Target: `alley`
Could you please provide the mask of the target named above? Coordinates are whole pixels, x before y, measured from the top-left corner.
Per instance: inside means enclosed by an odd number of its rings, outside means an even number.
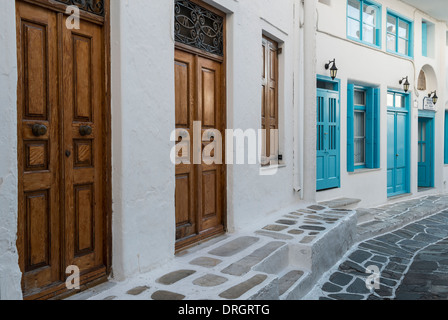
[[[412,223],[400,229],[362,242],[349,252],[344,259],[324,276],[314,290],[308,295],[308,299],[362,300],[381,299],[412,300],[435,299],[448,299],[448,209],[434,215]],[[366,284],[367,276],[366,269],[376,265],[379,270],[379,287],[369,290]]]

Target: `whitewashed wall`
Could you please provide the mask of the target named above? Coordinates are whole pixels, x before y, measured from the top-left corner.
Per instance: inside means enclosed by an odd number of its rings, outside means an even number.
[[[119,279],[160,266],[174,257],[175,233],[175,211],[174,207],[175,169],[169,159],[171,147],[170,134],[175,127],[174,88],[174,67],[173,17],[174,11],[172,1],[161,0],[151,1],[142,0],[124,1],[113,0],[112,9],[112,67],[113,207],[113,266],[114,276]],[[279,100],[281,149],[286,164],[273,176],[259,176],[260,165],[240,165],[228,166],[227,219],[230,233],[249,226],[277,210],[300,200],[300,193],[294,191],[294,175],[296,186],[300,184],[300,166],[294,163],[293,155],[294,143],[300,144],[293,136],[299,125],[292,120],[299,109],[299,100],[294,93],[294,78],[298,82],[300,67],[296,45],[300,36],[299,27],[294,17],[301,9],[296,0],[264,1],[242,0],[209,0],[209,4],[227,13],[227,129],[261,129],[261,87],[260,76],[262,67],[261,52],[262,34],[267,35],[278,41],[283,49],[279,62],[280,66]]]
[[[17,66],[15,14],[15,0],[4,0],[0,12],[0,109],[1,113],[0,124],[0,299],[21,299],[22,295],[20,286],[21,274],[18,264],[18,256],[16,247],[17,231],[17,175],[17,115],[16,111],[17,101]]]
[[[437,90],[440,98],[438,105],[439,111],[436,115],[435,152],[435,189],[430,192],[443,191],[443,124],[445,93],[445,39],[446,25],[399,1],[392,0],[376,1],[382,5],[382,49],[377,49],[347,39],[346,28],[347,2],[343,1],[332,0],[329,5],[318,3],[317,62],[317,74],[329,75],[323,65],[335,57],[339,70],[338,77],[341,81],[341,188],[317,193],[315,198],[319,201],[342,197],[348,197],[362,199],[361,206],[375,205],[385,203],[387,199],[387,113],[386,108],[387,88],[402,89],[398,82],[402,77],[409,76],[412,87],[412,100],[417,102],[420,109],[426,92],[417,92],[417,81],[420,70],[425,65],[429,65],[435,72],[437,79],[437,87],[427,89]],[[349,81],[372,86],[380,86],[381,92],[381,169],[354,173],[347,173],[347,158],[347,85]],[[386,52],[386,36],[385,38],[387,7],[414,21],[414,60],[402,58]],[[413,105],[411,109],[411,193],[417,196],[417,143],[418,109]],[[422,18],[435,24],[435,58],[422,57],[421,33],[421,24]]]

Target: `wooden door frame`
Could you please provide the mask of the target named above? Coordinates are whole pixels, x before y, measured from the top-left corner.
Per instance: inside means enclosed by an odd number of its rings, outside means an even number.
[[[44,290],[39,293],[24,298],[27,299],[61,299],[80,292],[98,284],[106,281],[112,270],[112,157],[111,112],[111,46],[110,37],[111,23],[110,0],[104,0],[104,17],[80,10],[80,19],[99,25],[103,28],[103,39],[102,44],[104,60],[104,96],[103,115],[104,115],[102,132],[103,142],[103,161],[102,165],[103,189],[104,190],[102,207],[105,215],[103,228],[104,232],[105,246],[105,259],[106,275],[99,278],[88,279],[85,283],[81,283],[81,290],[70,292],[66,291],[65,287],[65,283],[56,286],[49,290]],[[67,5],[50,0],[16,0],[15,2],[23,2],[49,9],[57,13],[61,13],[65,14]],[[58,98],[61,103],[62,100],[62,93],[59,88]],[[18,96],[17,107],[17,118],[19,115],[18,109],[20,100]],[[58,76],[61,80],[61,68],[58,69]],[[19,157],[19,149],[17,155],[17,161],[22,161]],[[58,53],[58,61],[61,60],[60,53]],[[16,37],[16,44],[20,40]],[[61,39],[58,39],[60,45]],[[63,221],[61,227],[65,224]]]
[[[227,127],[227,87],[226,82],[227,76],[227,47],[226,14],[218,9],[200,0],[188,0],[222,17],[223,19],[223,56],[216,55],[178,42],[175,42],[174,50],[180,50],[189,53],[221,63],[222,67],[221,78],[221,97],[220,97],[223,109],[221,116],[221,126],[225,131]],[[224,233],[228,231],[227,197],[227,164],[225,163],[226,155],[225,151],[226,139],[225,132],[221,132],[222,138],[222,157],[223,161],[222,166],[222,176],[223,180],[222,187],[223,214],[222,218]],[[200,238],[193,242],[187,242],[178,247],[176,243],[175,248],[175,252],[177,253],[201,242],[220,235],[221,233],[211,235],[204,239]]]

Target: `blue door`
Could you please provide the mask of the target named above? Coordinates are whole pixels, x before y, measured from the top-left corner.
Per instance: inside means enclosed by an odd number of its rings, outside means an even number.
[[[433,187],[433,147],[433,119],[427,118],[419,118],[418,125],[418,187]]]
[[[340,111],[339,104],[339,93],[334,91],[319,89],[317,91],[317,191],[340,187],[340,175],[339,126],[339,115]]]
[[[388,96],[388,149],[387,156],[388,160],[387,183],[387,188],[388,196],[393,196],[409,192],[409,154],[410,150],[409,146],[408,127],[408,110],[407,106],[409,101],[408,96],[391,92]]]

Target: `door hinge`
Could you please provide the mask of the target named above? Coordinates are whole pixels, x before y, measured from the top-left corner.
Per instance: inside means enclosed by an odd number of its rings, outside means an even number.
[[[278,54],[282,54],[282,50],[283,52],[282,48],[278,48],[277,51]]]

